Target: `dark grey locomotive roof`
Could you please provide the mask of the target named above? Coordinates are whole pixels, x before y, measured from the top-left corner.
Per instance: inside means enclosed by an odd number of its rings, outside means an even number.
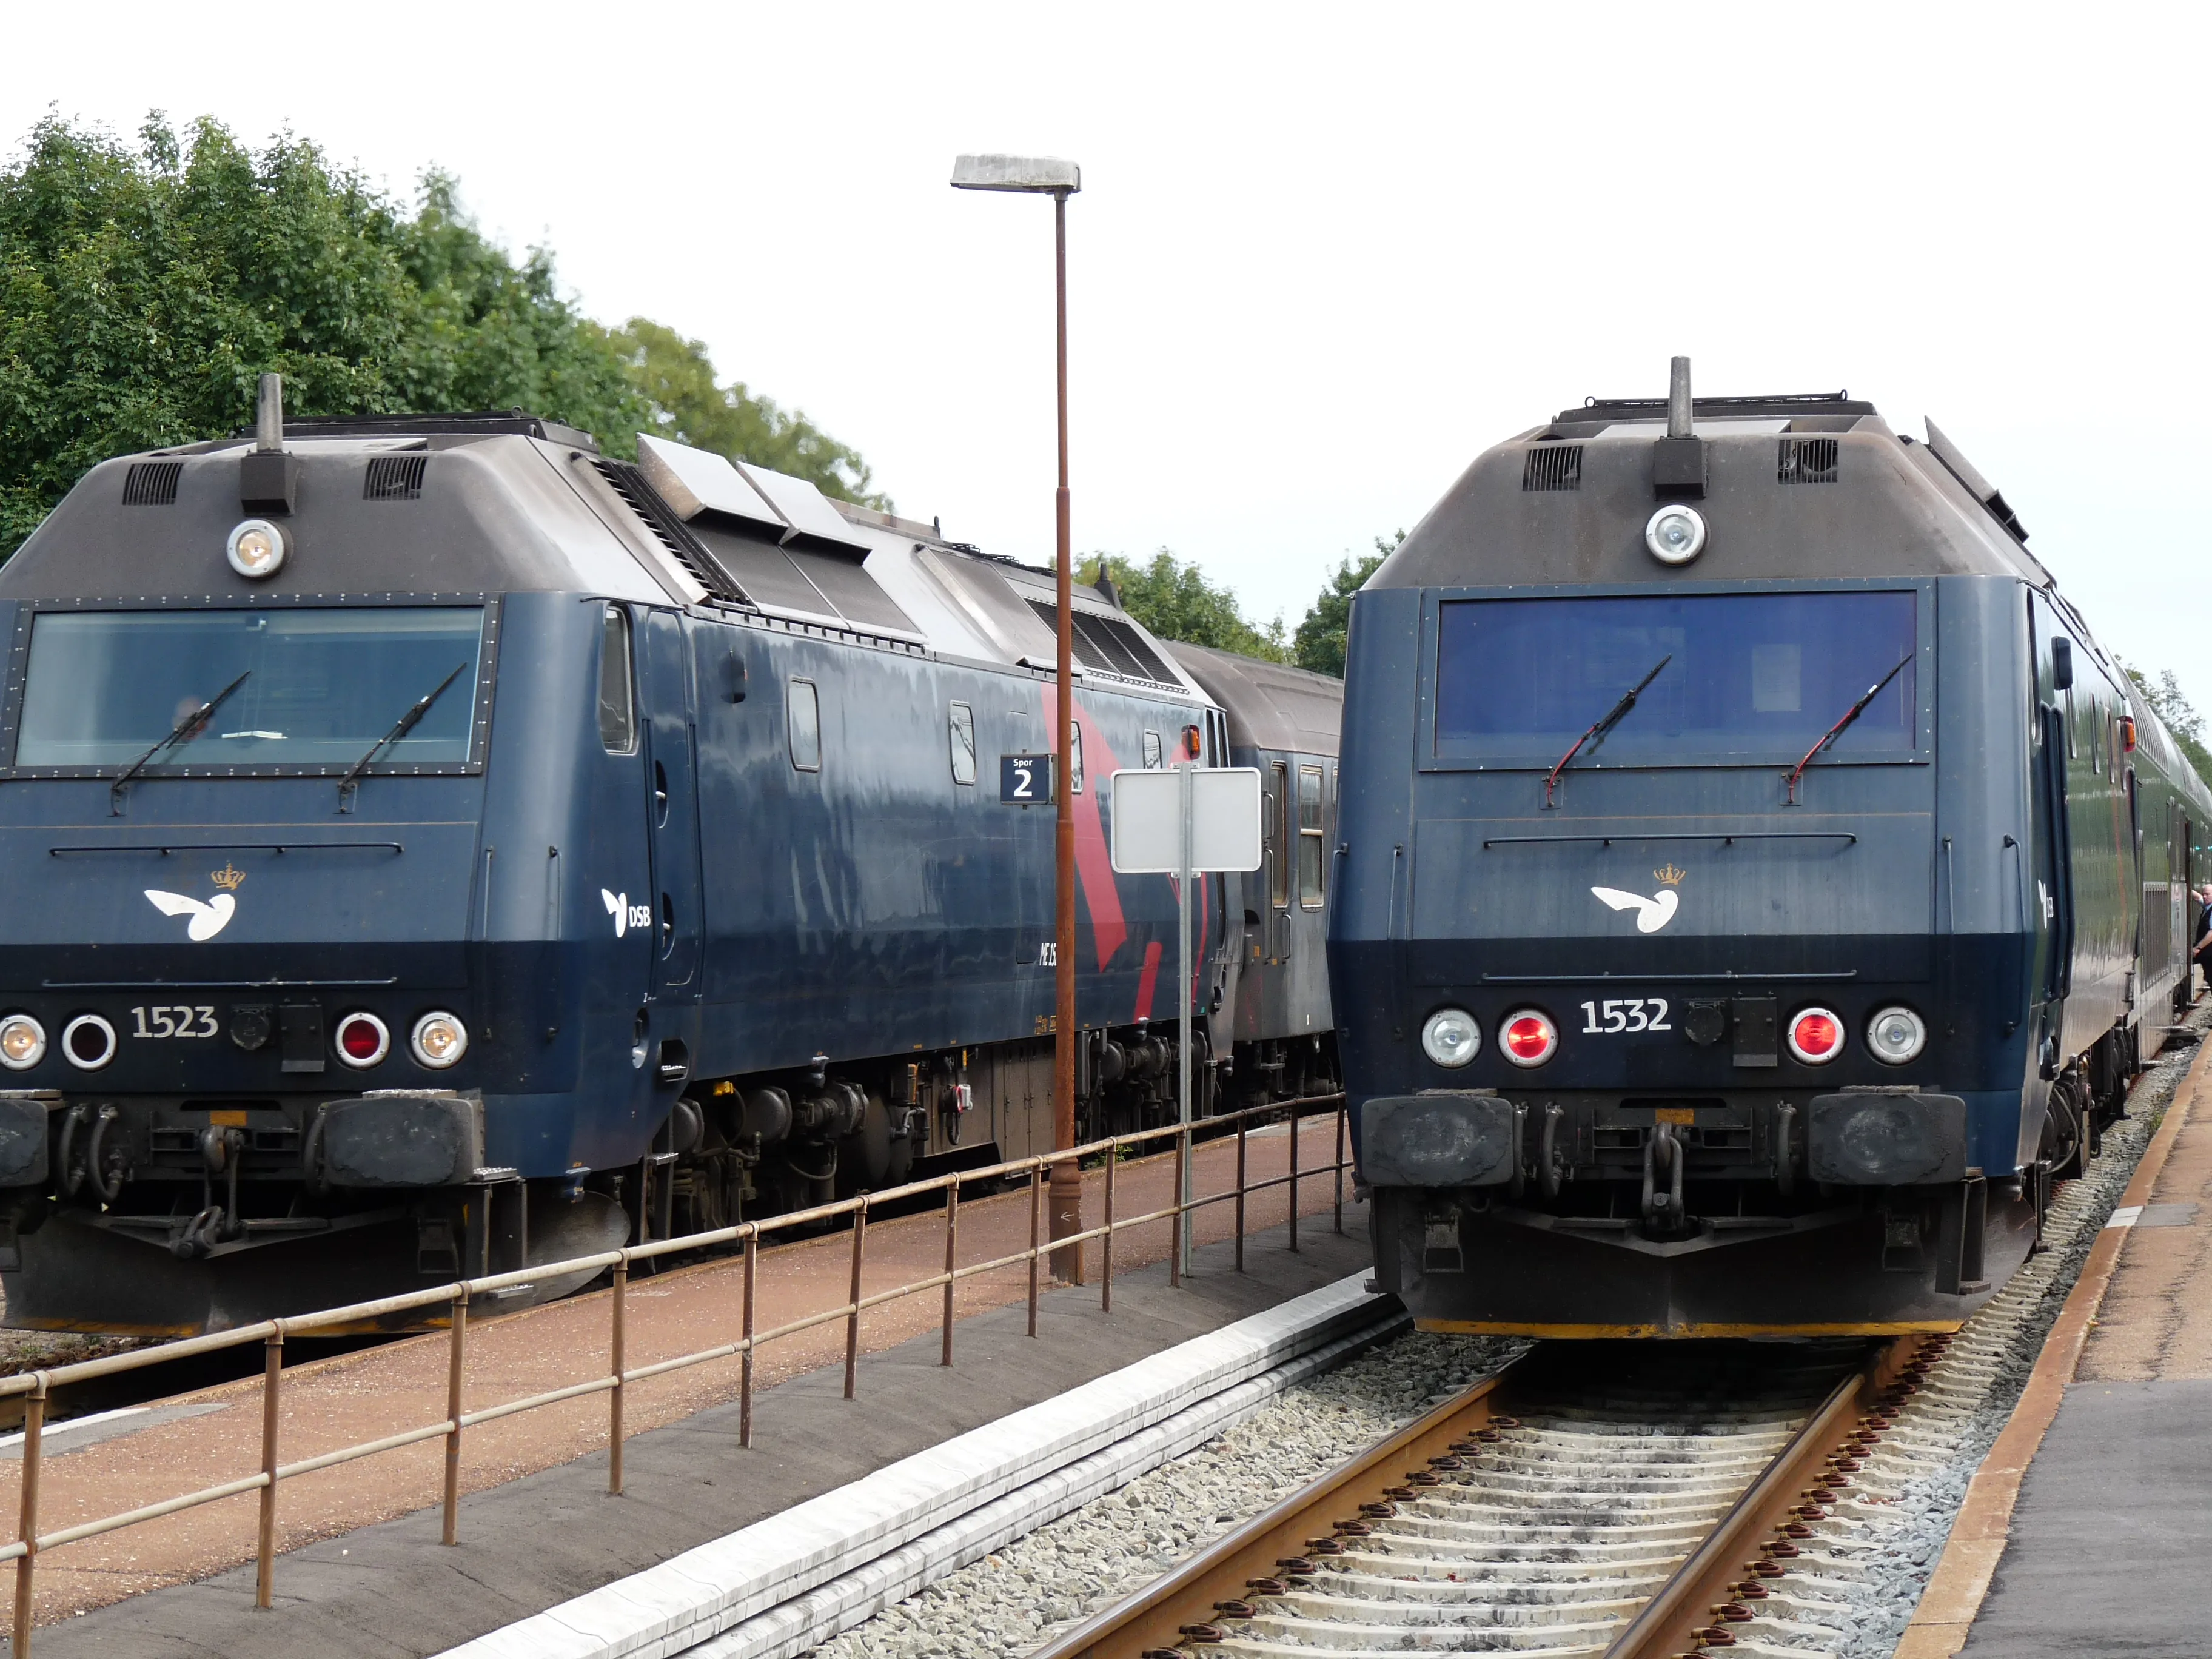
[[[241,467],[252,440],[222,440],[107,460],[89,471],[0,570],[0,599],[212,602],[415,593],[571,592],[641,603],[702,605],[974,660],[1049,670],[1055,659],[1053,575],[945,540],[934,528],[827,499],[808,482],[642,435],[638,466],[607,460],[585,434],[523,414],[295,421],[285,444],[296,465],[296,490],[286,521],[294,551],[276,575],[251,584],[228,568],[224,543],[233,525],[270,510],[241,500]],[[1096,684],[1195,702],[1203,696],[1166,648],[1093,589],[1078,588],[1075,604],[1078,675]]]
[[[1332,757],[1338,755],[1344,685],[1339,680],[1307,671],[1186,643],[1172,647],[1189,673],[1228,715],[1231,745]]]
[[[1692,502],[1711,527],[1706,548],[1689,566],[1662,565],[1644,546],[1644,524],[1666,495],[1654,487],[1655,450],[1666,431],[1665,399],[1595,400],[1484,452],[1370,580],[1376,587],[1547,583],[1667,584],[1685,581],[1989,574],[2014,575],[2044,587],[2051,579],[2026,548],[2002,501],[1932,428],[1927,445],[1895,434],[1870,404],[1838,395],[1696,400],[1693,434],[1704,441],[1706,486]]]

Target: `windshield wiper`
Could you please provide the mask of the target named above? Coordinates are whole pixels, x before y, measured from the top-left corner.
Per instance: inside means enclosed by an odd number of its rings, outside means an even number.
[[[392,727],[366,752],[341,780],[339,788],[340,812],[350,812],[360,780],[378,755],[405,736],[420,720],[437,699],[469,665],[465,661],[457,665],[437,686],[414,704],[396,721]]]
[[[1881,691],[1913,659],[1914,653],[1910,652],[1866,690],[1804,756],[1787,778],[1787,805],[1798,805],[1796,793],[1802,776],[1814,759],[1847,729],[1864,711]]]
[[[249,678],[252,671],[248,669],[213,697],[177,723],[173,730],[131,763],[111,782],[111,815],[121,815],[123,799],[128,786],[143,769],[167,750],[193,739],[203,732],[216,709]]]
[[[1634,706],[1638,697],[1671,659],[1671,653],[1662,658],[1634,687],[1626,692],[1600,720],[1591,726],[1552,769],[1545,781],[1545,807],[1555,806],[1554,792],[1558,780],[1571,762],[1591,740],[1602,738]]]

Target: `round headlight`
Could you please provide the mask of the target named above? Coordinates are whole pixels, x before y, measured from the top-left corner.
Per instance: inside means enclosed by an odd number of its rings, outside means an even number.
[[[1432,1061],[1442,1066],[1455,1068],[1468,1064],[1480,1052],[1481,1040],[1480,1028],[1473,1016],[1462,1009],[1444,1008],[1431,1014],[1422,1027],[1421,1042],[1424,1051]]]
[[[1867,1029],[1867,1046],[1877,1059],[1891,1065],[1903,1065],[1919,1056],[1928,1038],[1925,1024],[1915,1012],[1901,1006],[1882,1009],[1873,1016]]]
[[[71,1019],[64,1029],[61,1044],[65,1056],[75,1066],[85,1071],[98,1071],[112,1061],[117,1051],[117,1035],[111,1023],[97,1014],[82,1014]]]
[[[1844,1045],[1846,1030],[1834,1012],[1819,1006],[1799,1011],[1792,1018],[1787,1029],[1787,1044],[1797,1060],[1808,1065],[1823,1065],[1835,1059]]]
[[[238,574],[251,580],[262,580],[274,575],[283,565],[289,551],[289,538],[283,528],[266,520],[251,519],[240,522],[228,534],[226,550],[229,564]]]
[[[458,1017],[440,1011],[422,1015],[412,1027],[410,1041],[410,1052],[418,1063],[434,1069],[445,1069],[457,1063],[467,1051],[468,1037],[465,1024]]]
[[[356,1011],[344,1016],[338,1024],[335,1036],[336,1047],[343,1061],[358,1069],[375,1066],[386,1057],[389,1048],[389,1032],[383,1021],[373,1013]]]
[[[27,1070],[35,1066],[46,1056],[47,1036],[40,1021],[27,1014],[15,1012],[0,1020],[0,1064],[12,1070]]]
[[[1648,521],[1644,537],[1650,553],[1664,563],[1680,566],[1694,559],[1703,549],[1708,532],[1702,516],[1691,507],[1677,503],[1660,507]]]

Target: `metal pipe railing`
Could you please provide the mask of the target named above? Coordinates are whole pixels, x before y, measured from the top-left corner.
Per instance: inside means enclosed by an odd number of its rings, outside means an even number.
[[[434,1439],[443,1439],[442,1544],[457,1544],[462,1437],[466,1429],[596,1393],[608,1394],[609,1492],[622,1493],[628,1386],[717,1359],[739,1358],[739,1445],[752,1446],[757,1351],[769,1343],[840,1321],[845,1324],[844,1397],[856,1398],[863,1313],[909,1296],[941,1289],[942,1365],[952,1364],[956,1292],[960,1280],[1025,1265],[1028,1335],[1037,1336],[1041,1261],[1047,1255],[1101,1241],[1101,1310],[1111,1312],[1115,1236],[1133,1228],[1168,1222],[1170,1285],[1180,1286],[1190,1270],[1183,1249],[1184,1216],[1224,1202],[1234,1205],[1235,1270],[1243,1272],[1249,1196],[1278,1187],[1289,1188],[1288,1247],[1297,1249],[1299,1182],[1322,1173],[1299,1165],[1299,1120],[1305,1107],[1331,1107],[1335,1129],[1334,1227],[1341,1233],[1346,1109],[1341,1093],[1249,1107],[1199,1121],[1197,1130],[1235,1127],[1236,1154],[1231,1188],[1185,1198],[1195,1153],[1187,1126],[1171,1124],[908,1184],[768,1218],[301,1315],[0,1379],[0,1399],[22,1398],[25,1409],[17,1540],[0,1547],[0,1562],[15,1562],[12,1655],[27,1659],[32,1635],[36,1559],[42,1552],[251,1492],[258,1492],[256,1606],[272,1605],[277,1492],[282,1481]],[[260,1466],[255,1474],[42,1534],[39,1529],[44,1429],[53,1389],[258,1341],[264,1348]],[[362,1324],[446,1304],[449,1334],[446,1413],[441,1420],[283,1464],[278,1460],[285,1339]],[[463,1409],[471,1301],[541,1279],[610,1269],[610,1369],[606,1374],[468,1412]],[[632,1263],[732,1243],[743,1251],[741,1334],[734,1340],[634,1367],[627,1364],[627,1287]],[[758,1261],[767,1237],[851,1216],[848,1294],[845,1303],[762,1330],[757,1328]],[[863,1286],[870,1209],[943,1191],[944,1270],[869,1293]],[[957,1261],[959,1199],[963,1184],[1027,1177],[1030,1237],[1027,1248],[979,1263]],[[1103,1158],[1104,1224],[1048,1243],[1042,1237],[1042,1199],[1050,1170]],[[1169,1206],[1132,1215],[1117,1214],[1116,1174],[1127,1152],[1172,1138],[1172,1188]],[[1249,1180],[1247,1146],[1253,1120],[1288,1115],[1288,1175]]]

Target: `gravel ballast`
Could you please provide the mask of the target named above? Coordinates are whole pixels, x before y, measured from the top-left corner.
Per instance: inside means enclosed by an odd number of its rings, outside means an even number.
[[[1410,1422],[1445,1396],[1494,1371],[1528,1345],[1516,1339],[1454,1337],[1413,1334],[1357,1357],[1325,1376],[1298,1384],[1222,1437],[956,1572],[812,1651],[815,1659],[935,1659],[936,1655],[1025,1655],[1048,1638],[1137,1589],[1241,1522]]]

